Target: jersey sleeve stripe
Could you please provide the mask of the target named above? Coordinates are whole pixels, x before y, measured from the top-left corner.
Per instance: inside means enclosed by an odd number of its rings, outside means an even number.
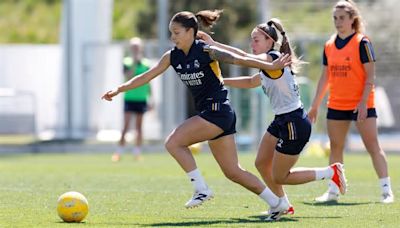
[[[370,43],[366,43],[365,42],[364,47],[366,51],[367,57],[368,55],[368,59],[369,61],[367,62],[374,62],[375,60],[374,54],[370,45]]]

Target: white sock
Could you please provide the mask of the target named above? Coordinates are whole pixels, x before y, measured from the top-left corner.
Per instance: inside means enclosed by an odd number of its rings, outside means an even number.
[[[204,179],[203,178],[199,170],[200,169],[196,169],[192,171],[187,173],[188,176],[195,190],[196,191],[200,191],[208,188],[207,187],[207,186]]]
[[[288,205],[291,205],[289,200],[286,194],[282,197],[281,198],[282,200],[286,202],[287,202]]]
[[[379,179],[380,185],[382,192],[383,193],[392,193],[391,186],[390,177],[385,177],[387,178],[381,178]]]
[[[260,198],[262,199],[272,207],[274,207],[278,206],[279,202],[279,197],[274,194],[267,186],[259,195]]]
[[[334,173],[333,169],[329,166],[328,167],[322,168],[315,168],[315,180],[318,180],[331,179]]]
[[[330,179],[328,186],[328,190],[330,193],[334,193],[339,194],[340,190],[338,186],[331,180]]]

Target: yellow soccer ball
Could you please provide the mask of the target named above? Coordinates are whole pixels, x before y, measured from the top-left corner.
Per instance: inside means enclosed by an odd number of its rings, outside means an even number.
[[[67,192],[63,194],[58,198],[57,207],[57,211],[59,216],[63,221],[68,222],[80,222],[85,218],[88,213],[89,208],[88,207],[88,202],[84,195],[78,192],[70,191],[72,192]]]
[[[190,146],[189,147],[189,148],[193,155],[194,154],[198,154],[200,153],[202,148],[202,144],[200,143],[196,143]]]

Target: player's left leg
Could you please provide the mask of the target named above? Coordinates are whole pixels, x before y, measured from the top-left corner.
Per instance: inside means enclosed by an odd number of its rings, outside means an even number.
[[[377,129],[376,118],[368,118],[361,122],[356,122],[356,126],[362,138],[364,144],[372,160],[373,165],[377,174],[379,178],[382,192],[382,203],[390,203],[394,202],[394,198],[393,193],[391,187],[390,178],[388,172],[388,168],[386,156],[385,152],[382,149],[379,144],[378,137]]]
[[[142,128],[143,124],[143,119],[144,113],[136,113],[135,126],[136,133],[135,144],[133,151],[134,156],[136,160],[140,160],[141,158],[142,147],[143,141],[143,132]]]

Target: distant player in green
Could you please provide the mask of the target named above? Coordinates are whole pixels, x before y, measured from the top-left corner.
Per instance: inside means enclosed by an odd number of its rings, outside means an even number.
[[[151,93],[151,89],[150,84],[147,83],[132,90],[126,91],[124,95],[124,123],[117,151],[113,154],[112,159],[114,161],[119,161],[122,153],[124,152],[126,142],[125,137],[126,134],[129,129],[131,117],[134,113],[136,116],[135,129],[136,131],[135,144],[133,152],[135,159],[139,160],[141,155],[141,148],[143,140],[142,126],[144,113],[148,110],[149,106],[148,104]],[[142,42],[140,38],[135,37],[130,40],[130,48],[131,56],[124,57],[123,64],[123,68],[126,81],[136,76],[143,73],[150,69],[149,61],[143,57],[143,51]]]

